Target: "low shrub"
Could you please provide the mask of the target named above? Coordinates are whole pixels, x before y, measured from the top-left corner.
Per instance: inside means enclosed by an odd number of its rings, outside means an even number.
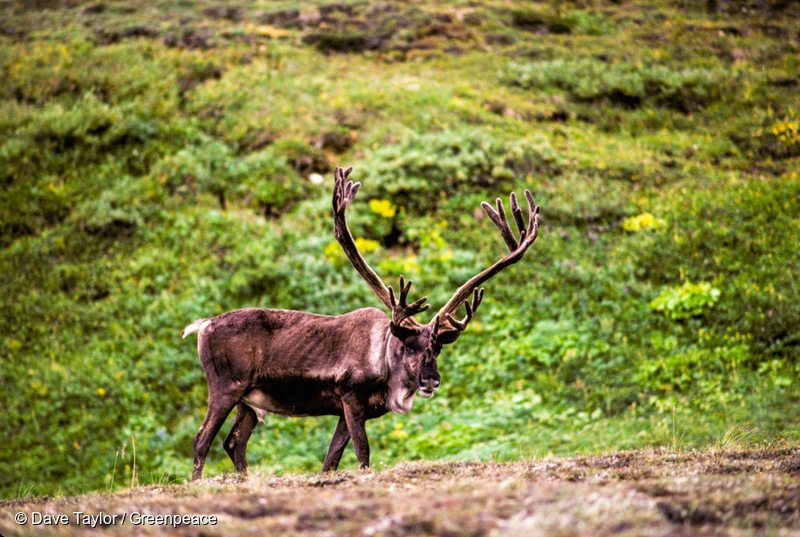
[[[369,34],[362,32],[345,32],[321,30],[312,32],[303,37],[303,42],[314,46],[324,52],[346,52],[350,53],[355,52],[378,48],[381,42],[380,40],[370,38]]]
[[[748,344],[741,342],[729,342],[722,346],[708,348],[701,346],[692,346],[687,349],[678,348],[666,353],[655,351],[659,354],[642,361],[639,365],[635,374],[636,382],[650,393],[678,392],[685,393],[697,388],[701,393],[717,392],[729,387],[742,367],[750,358],[750,350]]]
[[[166,156],[154,166],[152,173],[171,195],[193,195],[206,193],[214,197],[222,208],[227,208],[229,200],[235,200],[242,205],[255,207],[265,217],[274,217],[286,211],[296,202],[300,200],[310,184],[305,177],[300,176],[298,172],[307,172],[324,166],[309,156],[305,145],[291,140],[281,140],[273,145],[241,157],[225,143],[200,133],[190,144],[173,154]]]
[[[547,8],[521,8],[510,11],[512,25],[522,29],[530,31],[544,31],[556,34],[566,34],[573,33],[577,34],[598,35],[609,33],[611,29],[608,19],[601,14],[582,10],[574,10],[564,11]]]
[[[543,89],[554,88],[566,91],[574,100],[586,102],[604,101],[625,107],[634,108],[647,104],[666,107],[688,113],[700,109],[721,98],[724,94],[723,87],[730,74],[720,68],[688,68],[676,69],[663,65],[641,65],[623,62],[608,63],[592,59],[567,60],[558,59],[526,64],[512,63],[503,76],[507,83],[527,89]]]
[[[756,150],[763,155],[781,159],[800,156],[800,121],[796,118],[786,118],[773,122],[765,128],[758,128],[753,133],[753,137],[755,141]]]
[[[360,168],[366,171],[364,180],[372,195],[390,200],[393,204],[415,213],[434,211],[448,194],[462,188],[475,192],[489,191],[494,195],[505,190],[512,185],[517,187],[521,179],[534,172],[551,173],[559,169],[560,159],[547,141],[541,138],[514,142],[503,142],[486,132],[475,129],[465,129],[422,134],[410,133],[404,135],[398,143],[384,146],[369,153]]]

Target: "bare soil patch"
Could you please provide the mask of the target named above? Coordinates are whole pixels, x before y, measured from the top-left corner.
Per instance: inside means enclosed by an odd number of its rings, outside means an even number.
[[[254,474],[244,480],[233,475],[218,476],[196,484],[136,488],[112,494],[52,499],[45,498],[0,502],[0,533],[9,536],[44,532],[64,536],[97,530],[73,524],[72,513],[214,514],[219,518],[216,526],[158,526],[106,525],[103,534],[188,535],[225,535],[246,534],[319,536],[326,535],[392,536],[397,535],[699,535],[800,535],[800,449],[781,450],[673,452],[667,450],[624,452],[602,456],[546,459],[511,463],[450,462],[446,463],[408,463],[380,471],[351,471],[332,474],[277,477]],[[16,524],[15,516],[19,513],[70,514],[70,526],[48,527]]]

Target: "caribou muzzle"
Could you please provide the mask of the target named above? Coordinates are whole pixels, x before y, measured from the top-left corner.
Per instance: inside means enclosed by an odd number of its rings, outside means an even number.
[[[424,377],[420,379],[419,386],[417,392],[421,397],[427,398],[431,398],[434,396],[440,385],[440,379],[436,377]]]

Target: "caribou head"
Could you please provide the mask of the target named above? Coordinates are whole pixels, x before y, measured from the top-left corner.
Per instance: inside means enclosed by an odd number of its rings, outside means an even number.
[[[422,324],[413,317],[429,309],[427,295],[408,304],[408,296],[412,283],[400,276],[398,296],[370,267],[358,250],[346,223],[345,212],[357,195],[362,183],[348,180],[353,168],[336,167],[333,203],[335,235],[353,266],[391,313],[390,331],[395,339],[393,357],[402,367],[402,375],[397,375],[397,383],[403,382],[405,394],[417,392],[422,397],[432,397],[441,383],[437,362],[442,346],[453,343],[466,328],[483,300],[484,292],[481,284],[508,266],[518,261],[537,238],[539,223],[539,210],[530,191],[524,190],[529,212],[526,219],[514,193],[510,194],[510,209],[519,234],[518,240],[509,226],[502,200],[497,197],[495,208],[484,201],[480,206],[498,229],[508,249],[508,254],[463,284],[428,324]],[[461,319],[452,317],[463,303],[467,314]],[[406,407],[398,401],[389,401],[390,409]]]

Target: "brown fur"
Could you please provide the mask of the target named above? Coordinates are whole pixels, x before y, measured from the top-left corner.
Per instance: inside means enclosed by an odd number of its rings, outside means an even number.
[[[239,472],[246,471],[245,451],[247,440],[257,422],[256,410],[248,404],[248,400],[257,402],[268,412],[290,416],[336,415],[340,417],[323,470],[336,469],[348,441],[352,436],[360,465],[365,468],[369,463],[369,451],[364,425],[365,420],[381,416],[390,411],[403,412],[421,386],[432,393],[439,387],[440,379],[435,360],[424,360],[433,342],[430,331],[423,331],[403,342],[391,333],[389,317],[376,308],[364,308],[339,316],[326,316],[294,311],[251,308],[232,311],[198,324],[198,354],[208,380],[208,413],[194,441],[195,455],[193,478],[200,478],[211,441],[233,408],[237,406],[237,418],[224,445]]]

